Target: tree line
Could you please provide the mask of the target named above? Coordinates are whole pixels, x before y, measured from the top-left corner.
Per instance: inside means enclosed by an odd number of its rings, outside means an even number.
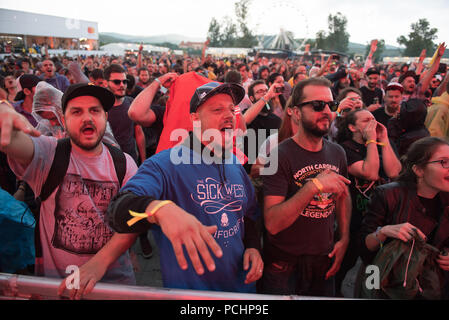
[[[235,11],[236,21],[229,17],[225,17],[222,21],[218,21],[215,17],[212,18],[209,25],[207,36],[210,41],[209,47],[231,47],[252,48],[258,44],[257,38],[253,31],[248,27],[247,21],[249,6],[252,0],[241,0],[235,3]],[[334,15],[329,13],[328,20],[328,31],[321,30],[316,33],[316,38],[307,40],[306,44],[309,44],[311,49],[317,49],[337,51],[343,53],[348,53],[348,48],[350,35],[346,29],[348,20],[342,13],[338,12]],[[405,47],[402,53],[403,56],[419,56],[424,48],[429,54],[433,52],[437,49],[437,44],[433,42],[437,37],[438,28],[431,28],[430,23],[425,19],[420,19],[415,23],[411,23],[411,31],[408,36],[402,35],[397,38],[397,43]],[[379,60],[385,48],[385,41],[382,39],[378,39],[377,49],[373,57],[375,61]],[[368,54],[370,46],[369,42],[366,46],[366,54]]]

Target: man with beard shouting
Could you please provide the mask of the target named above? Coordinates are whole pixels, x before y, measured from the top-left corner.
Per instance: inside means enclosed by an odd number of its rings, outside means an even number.
[[[292,137],[283,141],[278,147],[278,171],[273,175],[264,175],[264,213],[266,232],[264,242],[264,254],[265,266],[262,282],[262,292],[270,294],[291,294],[315,296],[334,296],[334,276],[339,268],[349,242],[349,227],[351,211],[351,200],[347,187],[350,182],[347,178],[347,164],[344,150],[338,145],[322,138],[329,132],[331,120],[331,111],[336,109],[338,103],[333,100],[330,81],[323,78],[311,78],[299,82],[294,89],[292,97],[293,115],[299,124],[298,132]],[[337,218],[339,235],[334,238],[334,222]]]
[[[0,151],[7,153],[9,166],[19,178],[27,182],[33,190],[41,199],[40,216],[36,226],[39,232],[41,255],[36,255],[35,273],[44,277],[63,278],[68,276],[67,270],[73,270],[74,266],[79,267],[78,279],[73,278],[74,282],[62,281],[58,294],[69,288],[71,298],[80,298],[91,291],[98,280],[109,282],[134,285],[135,279],[127,250],[134,242],[137,236],[130,234],[119,234],[112,232],[105,220],[105,212],[110,201],[124,183],[136,173],[137,167],[132,158],[118,149],[101,142],[106,129],[107,111],[114,106],[115,96],[108,90],[99,86],[84,84],[76,84],[69,87],[62,98],[63,124],[69,138],[57,140],[55,137],[43,136],[20,114],[5,104],[0,104]]]

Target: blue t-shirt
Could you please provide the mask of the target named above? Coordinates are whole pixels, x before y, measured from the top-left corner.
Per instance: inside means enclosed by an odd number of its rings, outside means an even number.
[[[223,251],[223,257],[217,258],[211,253],[217,268],[211,273],[205,267],[205,273],[201,276],[196,273],[185,249],[184,253],[189,265],[188,270],[182,270],[178,264],[170,240],[164,235],[159,226],[154,225],[153,233],[160,250],[161,269],[164,287],[175,288],[237,292],[255,292],[255,283],[244,284],[247,272],[243,270],[243,255],[245,250],[243,242],[244,232],[244,217],[251,217],[254,221],[259,212],[253,187],[245,171],[236,158],[232,154],[233,164],[206,164],[200,161],[200,155],[184,145],[179,145],[171,149],[165,150],[146,160],[140,167],[136,175],[123,187],[122,191],[130,191],[137,195],[150,196],[162,200],[170,200],[189,213],[194,215],[205,226],[217,225],[218,229],[213,236]],[[200,164],[177,164],[171,159],[179,159],[182,154],[187,155],[189,159]]]

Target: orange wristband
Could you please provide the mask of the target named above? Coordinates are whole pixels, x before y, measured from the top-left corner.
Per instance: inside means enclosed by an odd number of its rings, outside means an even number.
[[[323,193],[323,186],[320,181],[316,178],[314,178],[310,181],[312,181],[318,189],[319,191],[319,193]]]

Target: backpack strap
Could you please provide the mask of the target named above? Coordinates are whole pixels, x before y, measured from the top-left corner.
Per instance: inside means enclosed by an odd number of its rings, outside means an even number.
[[[121,188],[123,183],[124,178],[126,173],[126,158],[124,153],[118,148],[110,144],[103,141],[103,142],[107,147],[108,148],[110,153],[113,160],[115,169],[119,184],[119,188]]]
[[[70,162],[71,147],[70,138],[64,138],[58,140],[53,161],[47,178],[42,187],[39,197],[42,202],[46,200],[53,192],[62,182],[65,176]]]

